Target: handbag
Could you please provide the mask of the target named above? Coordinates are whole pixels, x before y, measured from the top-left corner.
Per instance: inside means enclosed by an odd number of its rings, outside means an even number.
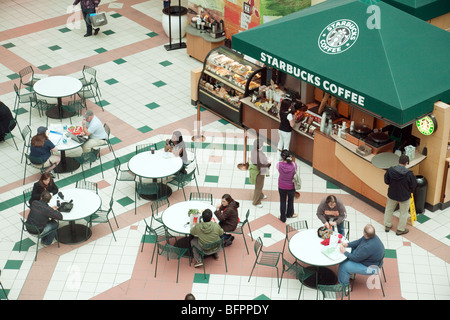
[[[299,170],[297,169],[293,177],[293,181],[295,190],[301,190],[302,182],[300,177]]]
[[[250,162],[248,170],[249,172],[249,182],[254,185],[256,182],[256,178],[259,173],[259,170],[257,166],[251,163]]]
[[[99,27],[107,24],[108,23],[107,21],[106,14],[103,12],[101,13],[90,14],[90,18],[91,24],[94,28],[98,28]]]
[[[72,210],[73,206],[73,200],[70,200],[70,202],[62,202],[59,207],[58,210],[58,211],[63,212],[70,212]]]

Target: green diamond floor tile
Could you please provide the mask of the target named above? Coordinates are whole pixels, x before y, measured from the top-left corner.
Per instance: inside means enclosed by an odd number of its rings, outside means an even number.
[[[160,105],[154,102],[147,104],[146,107],[152,110],[156,108],[160,107]]]
[[[26,108],[21,107],[19,108],[15,111],[17,115],[20,115],[28,112],[28,110],[24,109]]]
[[[5,43],[7,44],[3,44],[2,46],[7,49],[14,47],[16,46],[12,43]]]
[[[19,78],[20,77],[19,75],[14,73],[14,74],[7,75],[7,76],[10,80],[14,80]]]
[[[103,48],[97,48],[99,49],[95,49],[94,51],[100,54],[101,53],[103,53],[109,51]]]
[[[60,46],[56,45],[48,47],[50,50],[54,51],[62,49]]]
[[[111,146],[112,145],[114,145],[119,143],[123,141],[119,139],[120,138],[114,137],[110,139]]]
[[[417,217],[417,221],[420,223],[424,223],[428,221],[429,220],[431,219],[427,216],[423,214],[418,214],[416,215]]]
[[[97,105],[100,107],[105,107],[110,104],[108,101],[104,100],[100,100],[100,102],[96,102],[96,106]]]
[[[156,236],[154,235],[147,235],[149,234],[145,235],[145,236],[144,238],[144,234],[141,239],[141,243],[143,243],[145,239],[145,243],[155,243],[156,239]]]
[[[253,300],[272,300],[266,296],[267,295],[262,294],[258,296]]]
[[[111,30],[108,30],[101,32],[106,35],[110,35],[115,34],[115,32]]]
[[[272,236],[272,234],[270,233],[264,233],[263,236],[265,238],[271,238]]]
[[[166,60],[159,63],[159,64],[165,67],[174,64],[169,61]]]
[[[124,207],[130,204],[134,203],[134,199],[133,201],[132,199],[128,197],[124,197],[124,198],[117,200],[117,204],[118,203]]]
[[[114,14],[109,15],[114,18],[118,18],[123,16],[122,15],[118,13],[114,13]]]
[[[106,82],[106,83],[110,85],[112,85],[118,83],[118,81],[116,79],[112,78],[104,81]]]
[[[252,183],[250,183],[249,178],[250,177],[246,177],[245,182],[245,184],[250,185],[252,185]]]
[[[220,176],[214,176],[206,175],[205,178],[205,182],[214,183],[218,183],[219,177]]]
[[[199,273],[195,273],[193,283],[198,283],[207,284],[209,283],[210,275],[208,274]]]
[[[141,132],[144,133],[146,133],[152,131],[153,129],[148,126],[144,126],[140,128],[137,129]]]
[[[161,87],[166,85],[166,83],[160,80],[161,81],[159,81],[152,83],[153,85],[157,87]]]
[[[150,37],[154,37],[159,35],[155,32],[152,32],[145,34]]]
[[[328,181],[326,183],[326,188],[329,189],[341,189],[332,183]]]
[[[0,300],[6,300],[8,295],[9,295],[10,289],[5,288],[6,296],[5,294],[2,289],[1,291],[0,289]]]
[[[113,61],[113,62],[119,65],[124,63],[127,62],[127,61],[121,58],[114,60]]]
[[[37,67],[39,68],[39,69],[43,71],[50,69],[52,68],[48,65],[46,64],[43,65]]]
[[[60,31],[62,33],[66,33],[71,31],[72,30],[66,27],[62,28],[57,30]]]
[[[8,260],[5,265],[4,268],[5,269],[12,269],[19,270],[23,262],[22,260]]]
[[[394,258],[396,259],[397,257],[396,250],[392,249],[385,249],[385,258]]]
[[[30,238],[26,238],[22,240],[22,242],[20,250],[23,251],[28,251],[29,248],[37,244]],[[20,241],[14,245],[13,251],[19,251],[20,243]],[[25,234],[24,237],[26,236]],[[37,242],[37,237],[36,240]]]

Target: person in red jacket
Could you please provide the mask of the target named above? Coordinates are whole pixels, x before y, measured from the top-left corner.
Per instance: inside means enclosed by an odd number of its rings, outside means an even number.
[[[224,194],[222,197],[221,204],[217,205],[217,209],[214,213],[219,220],[219,224],[223,230],[224,230],[225,234],[223,236],[225,246],[231,245],[232,241],[234,240],[234,236],[226,233],[235,230],[238,224],[239,220],[238,214],[239,202],[235,201],[229,194]]]

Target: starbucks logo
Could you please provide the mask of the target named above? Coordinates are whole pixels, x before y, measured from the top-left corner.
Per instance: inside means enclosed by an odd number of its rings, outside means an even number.
[[[330,54],[339,54],[347,50],[357,41],[359,34],[359,29],[357,24],[351,20],[345,19],[341,19],[331,23],[324,28],[320,34],[318,41],[319,48],[325,53]]]

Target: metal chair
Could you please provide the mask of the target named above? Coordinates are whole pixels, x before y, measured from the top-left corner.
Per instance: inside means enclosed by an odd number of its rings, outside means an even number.
[[[344,220],[343,223],[344,223],[345,233],[346,233],[345,236],[346,239],[349,240],[350,228],[350,222],[348,220]]]
[[[152,264],[157,244],[157,243],[161,242],[166,241],[166,243],[170,243],[169,240],[172,239],[176,239],[175,237],[168,232],[167,228],[163,225],[160,226],[156,228],[151,227],[147,222],[145,218],[144,221],[146,226],[142,240],[142,243],[141,252],[143,252],[144,245],[146,241],[147,234],[151,237],[151,241],[154,242],[154,246],[151,261]]]
[[[146,143],[148,144],[144,144],[136,145],[136,154],[143,152],[151,151],[151,149],[153,146],[156,151],[157,149],[157,147],[155,143]]]
[[[145,183],[141,180],[137,181],[135,181],[135,215],[137,212],[137,198],[141,199],[141,195],[147,195],[145,196],[155,195],[157,199],[158,198],[159,192],[159,184],[156,182],[151,182]]]
[[[23,159],[25,151],[26,151],[27,153],[31,146],[30,141],[31,143],[31,129],[29,125],[27,125],[20,131],[23,142],[23,147],[21,159],[21,164],[23,161]]]
[[[383,265],[384,263],[384,254],[383,257],[381,261],[379,263],[374,270],[375,271],[374,274],[377,274],[379,279],[378,279],[380,284],[383,296],[384,298],[385,296],[385,294],[381,278],[381,272],[383,273],[384,281],[384,282],[388,282],[386,280],[386,278]],[[350,291],[353,291],[353,286],[356,279],[356,274],[353,274],[353,278]]]
[[[255,242],[254,246],[254,250],[256,257],[248,282],[250,280],[253,272],[256,265],[261,265],[276,268],[277,272],[277,283],[279,287],[279,275],[278,266],[277,266],[282,253],[280,252],[263,251],[263,243],[260,237],[258,237]]]
[[[21,236],[19,246],[19,252],[21,252],[22,243],[23,237],[23,232],[25,231],[34,236],[37,236],[36,251],[35,257],[35,261],[37,261],[37,258],[39,243],[43,237],[49,234],[52,230],[48,232],[40,232],[36,226],[28,223],[26,222],[21,218],[22,225]],[[58,237],[56,233],[56,239],[58,243],[58,247],[60,247]],[[59,220],[58,222],[57,220],[58,224],[59,226]]]
[[[163,245],[160,241],[155,244],[158,248],[157,256],[156,257],[155,272],[155,276],[156,278],[158,261],[158,256],[163,256],[167,257],[167,260],[172,259],[177,259],[178,261],[177,274],[177,278],[176,282],[178,283],[180,262],[181,258],[185,255],[188,250],[188,248],[181,248],[173,246],[167,243]]]
[[[90,167],[92,167],[92,163],[96,161],[98,159],[100,160],[100,164],[102,176],[104,179],[103,167],[99,149],[92,149],[91,151],[84,153],[81,154],[81,156],[75,157],[73,158],[81,165],[82,169],[83,178],[85,181],[85,177],[84,164],[89,163]]]
[[[41,160],[32,156],[25,152],[24,154],[26,159],[25,161],[24,172],[23,184],[25,184],[26,172],[27,166],[30,166],[34,168],[40,169],[40,173],[42,174],[45,172],[46,168]]]
[[[301,221],[297,221],[287,224],[286,227],[286,235],[283,246],[283,250],[282,251],[284,255],[284,252],[286,244],[289,240],[289,233],[291,233],[293,231],[299,231],[304,229],[308,229],[308,225],[306,220],[299,220]]]
[[[220,238],[220,239],[216,241],[211,243],[207,243],[203,244],[201,248],[196,247],[198,246],[193,246],[193,250],[196,250],[200,255],[202,259],[204,275],[205,280],[206,278],[206,273],[204,261],[204,257],[210,255],[217,254],[221,251],[223,251],[223,253],[225,265],[226,273],[227,271],[227,264],[226,259],[225,248],[224,243],[222,238]]]
[[[77,93],[80,98],[82,99],[84,107],[87,109],[87,107],[86,100],[89,99],[93,98],[95,103],[102,108],[103,112],[104,110],[100,97],[101,97],[101,93],[97,81],[91,81],[88,85],[83,87],[81,91]]]
[[[90,216],[89,215],[88,228],[92,227],[92,223],[108,223],[109,226],[113,236],[114,240],[117,241],[113,231],[113,229],[109,220],[111,219],[109,217],[111,213],[117,225],[117,228],[119,228],[118,222],[117,222],[115,214],[113,210],[113,206],[114,202],[113,198],[111,197],[108,209],[105,210],[103,209],[98,210],[98,211]]]
[[[153,220],[155,220],[161,224],[163,224],[162,219],[162,217],[158,217],[159,211],[159,209],[165,206],[169,207],[171,205],[167,196],[165,196],[160,198],[159,198],[152,202],[151,207],[152,215],[150,225],[151,226],[153,222]]]
[[[311,276],[315,274],[317,275],[316,271],[310,269],[306,269],[302,266],[296,261],[293,263],[288,262],[286,259],[282,258],[282,273],[280,279],[278,294],[280,292],[281,286],[282,281],[284,273],[286,272],[292,275],[301,282],[301,284],[298,299],[300,299],[301,294],[303,286],[303,282]],[[316,286],[317,284],[317,276],[316,277]]]
[[[95,82],[97,81],[96,76],[97,71],[93,68],[86,65],[84,65],[82,71],[82,73],[83,77],[78,79],[82,82],[83,87],[89,86],[92,83],[90,82]]]
[[[200,193],[199,190],[197,181],[195,173],[196,169],[194,168],[192,171],[186,174],[180,172],[176,174],[173,180],[169,181],[169,183],[175,186],[177,186],[178,190],[181,188],[183,189],[183,192],[185,200],[187,200],[186,197],[185,190],[184,192],[184,187],[191,183],[194,179],[196,184],[197,190],[197,192]]]
[[[6,300],[9,300],[8,297],[7,293],[2,284],[0,280],[0,285],[2,289],[3,293],[4,296]],[[1,275],[1,269],[0,271],[0,277]]]
[[[14,111],[17,115],[17,109],[19,108],[20,104],[26,103],[30,104],[30,122],[31,120],[31,113],[32,103],[36,103],[38,100],[35,92],[34,91],[26,93],[21,94],[19,89],[15,83],[14,84],[14,90],[16,94],[16,96],[14,104]]]
[[[213,197],[211,193],[193,192],[191,192],[190,195],[189,200],[192,201],[201,201],[210,202],[211,205],[213,205]]]
[[[17,144],[16,144],[13,133],[12,132],[16,126],[17,125],[17,121],[15,119],[11,119],[9,122],[8,127],[8,132],[11,137],[16,148],[18,150]]]
[[[76,186],[75,187],[80,189],[84,189],[88,190],[93,191],[97,194],[98,194],[98,184],[94,182],[86,181],[81,181],[81,180],[76,182]]]
[[[25,212],[26,208],[26,207],[30,208],[29,200],[31,199],[32,192],[34,188],[35,187],[31,187],[24,190],[23,191],[23,212]]]
[[[119,159],[117,158],[115,158],[114,163],[114,169],[116,173],[116,176],[113,188],[112,195],[114,194],[115,188],[118,180],[119,181],[135,181],[136,176],[134,174],[127,170],[122,170],[121,167],[121,163]]]
[[[253,238],[248,218],[250,213],[250,211],[248,208],[244,221],[239,221],[237,226],[235,230],[233,231],[229,231],[226,233],[235,234],[241,234],[243,237],[245,246],[248,254],[249,254],[249,252],[245,237],[243,230],[246,224],[248,226],[250,233],[250,235],[253,242]]]
[[[115,158],[116,157],[115,154],[114,150],[110,141],[110,133],[111,131],[109,125],[108,126],[105,122],[104,125],[105,132],[107,133],[107,138],[106,140],[108,147],[113,154]]]
[[[46,77],[48,77],[48,75],[44,74],[35,74],[34,71],[33,67],[31,65],[24,68],[19,71],[20,81],[20,88],[23,84],[25,86],[32,87],[38,81]]]
[[[350,301],[350,292],[349,287],[350,286],[341,284],[331,285],[324,285],[318,284],[317,286],[317,290],[322,293],[323,299],[323,300],[327,299],[331,299],[335,300],[338,299],[343,300],[343,299],[346,295]]]
[[[82,100],[72,99],[74,100],[70,100],[67,104],[64,104],[61,106],[63,110],[67,111],[68,114],[73,114],[79,116],[82,114],[82,110],[84,107],[81,101]],[[69,116],[70,122],[72,125],[72,116]]]

